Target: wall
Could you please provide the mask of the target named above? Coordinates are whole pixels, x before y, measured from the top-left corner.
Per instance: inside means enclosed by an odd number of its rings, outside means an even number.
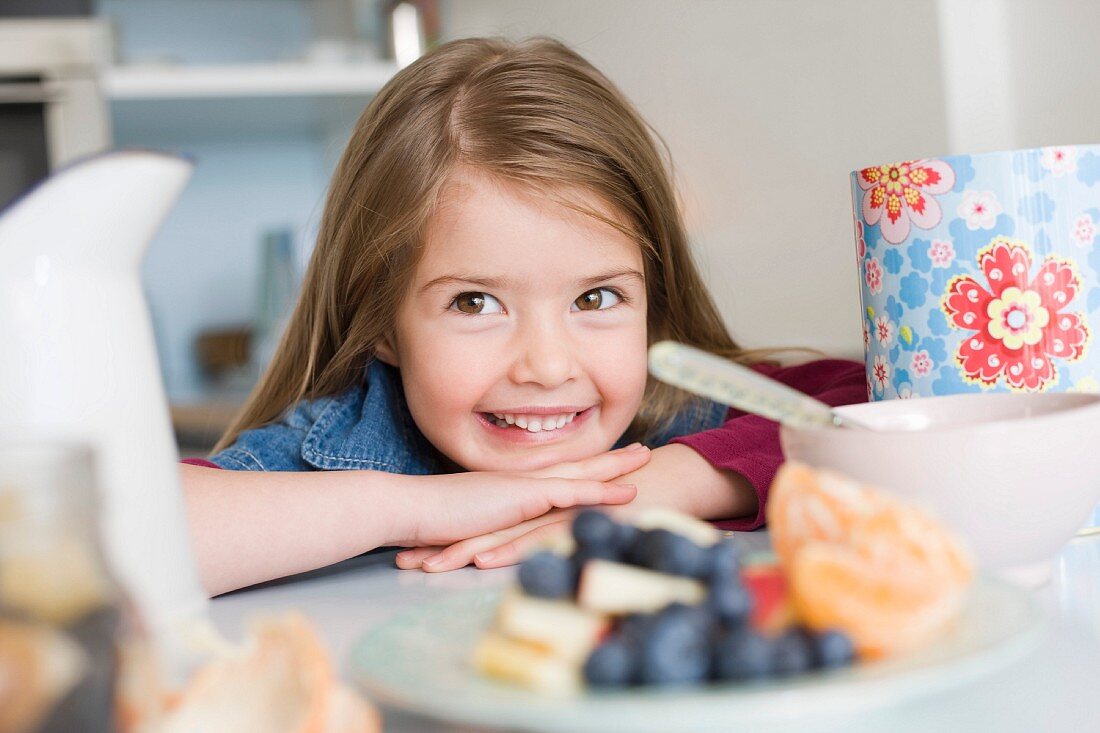
[[[1013,79],[1012,112],[1017,127],[1013,147],[1032,147],[1046,145],[1100,143],[1100,52],[1097,47],[1100,28],[1100,4],[1089,0],[1050,0],[1040,3],[1024,0],[1003,0],[1007,22],[1007,36],[1002,45],[1010,51],[1010,73]]]
[[[446,37],[493,34],[519,37],[535,34],[553,35],[572,45],[614,80],[665,138],[677,163],[690,229],[707,279],[735,337],[747,346],[802,345],[862,359],[862,346],[848,174],[855,167],[949,152],[935,4],[932,0],[884,3],[870,0],[691,2],[554,0],[442,0]]]

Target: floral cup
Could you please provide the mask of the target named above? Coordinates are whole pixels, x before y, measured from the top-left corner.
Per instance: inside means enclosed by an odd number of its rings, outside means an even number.
[[[870,400],[976,392],[1100,391],[1100,354],[1090,344],[1100,314],[1100,145],[1046,148],[908,161],[857,170],[851,174],[863,317],[863,333]]]

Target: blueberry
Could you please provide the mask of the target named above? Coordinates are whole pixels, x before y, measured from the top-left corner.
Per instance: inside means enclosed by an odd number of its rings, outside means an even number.
[[[827,630],[814,635],[813,640],[816,666],[827,668],[841,667],[850,664],[854,658],[854,648],[851,639],[842,632],[834,630]]]
[[[611,545],[598,545],[597,546],[581,547],[574,551],[571,560],[578,574],[586,562],[597,559],[613,561],[619,561],[621,558]]]
[[[577,581],[576,568],[569,559],[548,551],[543,551],[533,555],[521,564],[518,573],[518,580],[523,590],[529,595],[544,598],[566,598],[573,594]]]
[[[639,676],[642,683],[658,685],[676,685],[696,683],[706,678],[710,665],[710,652],[707,634],[688,613],[663,613],[658,616],[649,633],[642,641],[640,648]]]
[[[630,524],[622,523],[624,524],[617,524],[616,530],[616,546],[623,558],[628,558],[632,552],[635,543],[641,532],[638,528]]]
[[[740,551],[730,539],[726,538],[709,548],[709,565],[707,579],[713,584],[724,584],[731,581],[740,584]]]
[[[815,651],[813,641],[803,629],[790,629],[777,637],[773,642],[773,650],[776,675],[788,675],[803,672],[814,667],[815,657]]]
[[[675,618],[690,624],[706,635],[710,635],[717,624],[717,620],[707,607],[696,605],[689,605],[678,602],[674,602],[663,609],[657,614],[661,618]]]
[[[649,547],[650,536],[657,530],[637,530],[630,545],[627,549],[624,558],[628,563],[636,565],[648,567],[645,563],[647,557],[650,552]]]
[[[591,685],[597,687],[620,687],[630,685],[635,678],[636,655],[633,647],[620,637],[611,637],[605,641],[590,654],[583,668],[584,679]]]
[[[698,577],[707,564],[709,550],[697,545],[686,538],[664,529],[643,530],[634,543],[632,558],[635,564],[661,572],[683,576]]]
[[[639,646],[649,635],[658,618],[657,614],[646,614],[636,613],[625,616],[621,619],[618,626],[618,635],[628,643]]]
[[[608,546],[617,549],[618,541],[617,523],[602,511],[591,509],[585,509],[578,513],[572,523],[572,534],[578,546],[582,548],[589,547]]]
[[[708,608],[715,617],[732,626],[745,623],[751,614],[753,603],[752,595],[742,584],[731,582],[714,583],[709,589],[706,604]]]
[[[772,640],[744,626],[732,630],[721,636],[715,646],[712,668],[713,676],[722,680],[749,680],[762,679],[772,676],[775,670],[775,663]]]

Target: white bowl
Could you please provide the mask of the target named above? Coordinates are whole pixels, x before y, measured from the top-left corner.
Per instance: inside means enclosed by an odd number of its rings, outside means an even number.
[[[786,458],[814,466],[832,468],[861,481],[886,490],[931,512],[963,537],[982,566],[1030,586],[1047,581],[1053,559],[1083,525],[1100,499],[1100,395],[1073,393],[959,395],[861,404],[835,408],[839,414],[857,419],[876,430],[825,428],[805,429],[781,428],[781,440]]]

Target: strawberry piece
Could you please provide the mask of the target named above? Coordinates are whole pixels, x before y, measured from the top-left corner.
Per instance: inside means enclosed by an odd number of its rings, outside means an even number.
[[[780,565],[776,562],[746,565],[742,571],[742,581],[753,597],[753,607],[750,619],[750,626],[761,633],[778,634],[796,624],[797,617],[786,577]]]

